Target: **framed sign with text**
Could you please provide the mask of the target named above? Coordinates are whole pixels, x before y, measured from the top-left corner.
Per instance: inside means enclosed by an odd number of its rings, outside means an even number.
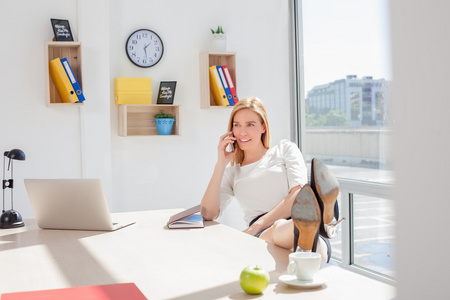
[[[50,19],[52,24],[52,27],[56,41],[74,41],[73,38],[68,20],[56,19]]]
[[[175,90],[177,81],[161,81],[157,100],[157,104],[173,104],[174,100]]]

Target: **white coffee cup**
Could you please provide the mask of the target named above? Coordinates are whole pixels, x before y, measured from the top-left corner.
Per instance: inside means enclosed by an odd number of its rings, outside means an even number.
[[[319,270],[321,266],[321,256],[319,253],[311,252],[295,252],[290,254],[289,255],[289,262],[287,270],[289,274],[296,276],[298,280],[305,281],[312,280],[314,276]]]

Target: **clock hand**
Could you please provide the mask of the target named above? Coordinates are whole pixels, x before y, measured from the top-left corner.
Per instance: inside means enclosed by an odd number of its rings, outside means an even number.
[[[144,46],[144,50],[147,57],[148,57],[147,51],[147,47],[151,44],[149,42],[148,44]]]

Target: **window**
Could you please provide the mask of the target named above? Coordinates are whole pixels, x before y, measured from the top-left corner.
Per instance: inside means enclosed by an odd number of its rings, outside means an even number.
[[[388,0],[346,0],[342,1],[328,0],[299,0],[295,2],[297,42],[296,47],[298,90],[299,124],[305,124],[305,128],[299,125],[299,143],[307,164],[314,158],[322,160],[338,178],[341,186],[340,200],[341,214],[346,217],[338,237],[332,240],[334,258],[349,266],[355,266],[390,278],[394,277],[392,258],[394,254],[394,210],[390,194],[395,179],[391,169],[390,143],[392,118],[390,114],[390,87],[391,83]]]
[[[353,195],[354,226],[353,231],[353,245],[354,252],[353,263],[358,266],[392,277],[394,276],[394,257],[395,253],[393,249],[395,217],[394,212],[393,201],[388,199],[358,195]]]
[[[361,100],[360,96],[358,92],[351,92],[350,95],[351,116],[351,120],[354,121],[355,121],[359,120],[361,112],[360,106]]]

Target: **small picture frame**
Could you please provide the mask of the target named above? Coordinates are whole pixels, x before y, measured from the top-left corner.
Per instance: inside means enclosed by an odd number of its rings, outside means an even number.
[[[73,38],[68,20],[58,19],[49,19],[51,20],[52,28],[54,33],[55,39],[55,41],[74,41]]]
[[[175,90],[177,81],[161,81],[157,100],[157,104],[167,104],[172,105],[174,101]]]

